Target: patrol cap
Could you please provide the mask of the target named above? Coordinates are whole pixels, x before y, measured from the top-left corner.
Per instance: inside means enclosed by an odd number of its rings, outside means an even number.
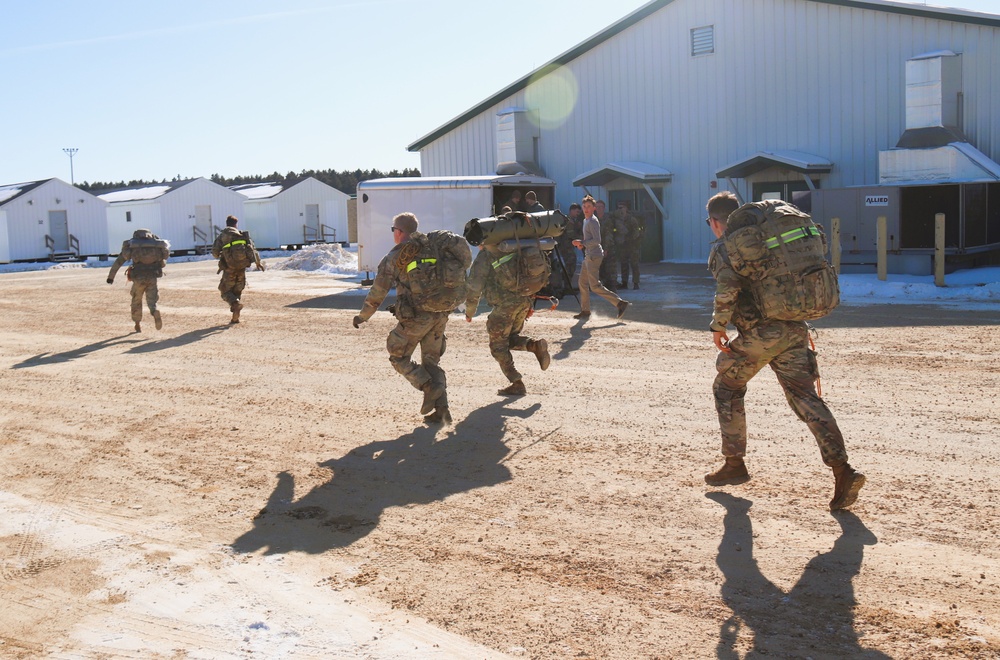
[[[392,227],[401,231],[407,234],[411,234],[417,231],[418,225],[418,221],[415,215],[411,213],[402,213],[394,216]]]

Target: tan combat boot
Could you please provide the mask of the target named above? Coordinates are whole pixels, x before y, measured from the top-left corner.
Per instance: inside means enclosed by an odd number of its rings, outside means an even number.
[[[424,417],[425,423],[432,424],[442,423],[445,424],[449,424],[453,421],[447,406],[443,406],[435,409],[434,412]]]
[[[420,414],[426,415],[436,408],[437,402],[446,392],[445,386],[441,384],[436,384],[433,380],[429,380],[420,388],[424,393],[423,401],[420,410]]]
[[[158,310],[151,313],[154,319],[155,328],[158,330],[162,330],[162,320],[160,312]]]
[[[846,461],[843,465],[832,467],[835,478],[835,492],[830,504],[830,511],[845,509],[854,504],[857,499],[860,489],[864,486],[866,479],[864,475],[854,470]]]
[[[230,324],[236,324],[240,323],[240,312],[244,306],[238,301],[231,305],[232,317]]]
[[[521,396],[526,394],[526,389],[522,380],[519,379],[508,386],[508,387],[498,390],[498,394],[504,396]]]
[[[539,363],[541,370],[545,370],[549,367],[551,360],[550,354],[547,349],[547,344],[546,340],[542,339],[540,340],[529,340],[526,349],[535,355]]]
[[[136,321],[134,325],[134,331],[137,332],[141,332],[141,325],[139,321]]]
[[[735,485],[741,484],[751,480],[742,457],[726,457],[724,465],[716,471],[705,475],[704,479],[707,484],[712,486]]]

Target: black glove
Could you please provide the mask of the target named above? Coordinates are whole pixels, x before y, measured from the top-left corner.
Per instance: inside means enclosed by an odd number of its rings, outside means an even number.
[[[396,310],[396,304],[394,303],[392,304],[391,304],[387,307],[387,311],[394,316],[395,316]]]
[[[353,319],[353,327],[356,329],[360,328],[360,326],[364,321],[364,320],[360,315],[356,315]]]
[[[107,281],[108,284],[113,284],[114,280],[112,279],[114,278],[108,277],[106,281]]]

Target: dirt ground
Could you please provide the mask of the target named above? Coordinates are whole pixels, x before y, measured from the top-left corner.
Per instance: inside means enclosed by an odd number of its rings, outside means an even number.
[[[712,286],[703,266],[653,265],[623,323],[601,299],[586,325],[573,320],[575,300],[531,318],[527,331],[549,341],[553,364],[542,373],[530,354],[515,355],[530,394],[509,400],[494,394],[504,381],[486,346],[485,309],[470,325],[456,315],[449,326],[446,368],[454,424],[426,427],[418,413],[421,396],[390,368],[384,349],[392,318],[382,312],[357,331],[350,324],[366,290],[355,280],[291,271],[250,272],[242,324],[229,327],[212,261],[170,265],[160,287],[164,329],[132,333],[124,278],[108,287],[103,268],[0,274],[0,658],[189,658],[250,657],[368,658],[735,658],[760,655],[788,658],[995,658],[1000,656],[1000,410],[1000,365],[995,348],[1000,309],[970,312],[915,306],[845,306],[817,324],[823,394],[845,433],[852,462],[869,480],[851,512],[829,513],[832,479],[804,425],[793,416],[770,372],[753,380],[748,396],[750,483],[712,490],[701,477],[719,464],[718,430],[711,395],[715,353],[707,327]]]

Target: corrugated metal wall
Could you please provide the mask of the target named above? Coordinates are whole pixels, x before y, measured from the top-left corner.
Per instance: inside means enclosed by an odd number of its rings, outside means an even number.
[[[669,216],[664,223],[664,258],[674,260],[702,260],[707,254],[709,238],[703,225],[704,207],[715,171],[762,150],[794,149],[825,157],[834,163],[833,172],[820,178],[824,188],[878,183],[878,151],[893,148],[904,130],[904,69],[907,58],[945,48],[963,54],[964,129],[972,144],[995,160],[1000,160],[1000,75],[1000,28],[801,0],[677,0],[569,63],[568,68],[579,85],[579,96],[565,124],[549,128],[544,122],[567,96],[551,77],[536,82],[423,148],[420,165],[424,176],[493,174],[496,165],[495,112],[509,106],[527,107],[541,115],[540,164],[547,176],[557,181],[558,202],[564,209],[583,194],[570,183],[580,174],[614,161],[643,161],[669,169],[675,177],[664,193]],[[690,29],[711,25],[715,27],[716,53],[697,57],[690,56]],[[782,177],[760,175],[755,180]]]

